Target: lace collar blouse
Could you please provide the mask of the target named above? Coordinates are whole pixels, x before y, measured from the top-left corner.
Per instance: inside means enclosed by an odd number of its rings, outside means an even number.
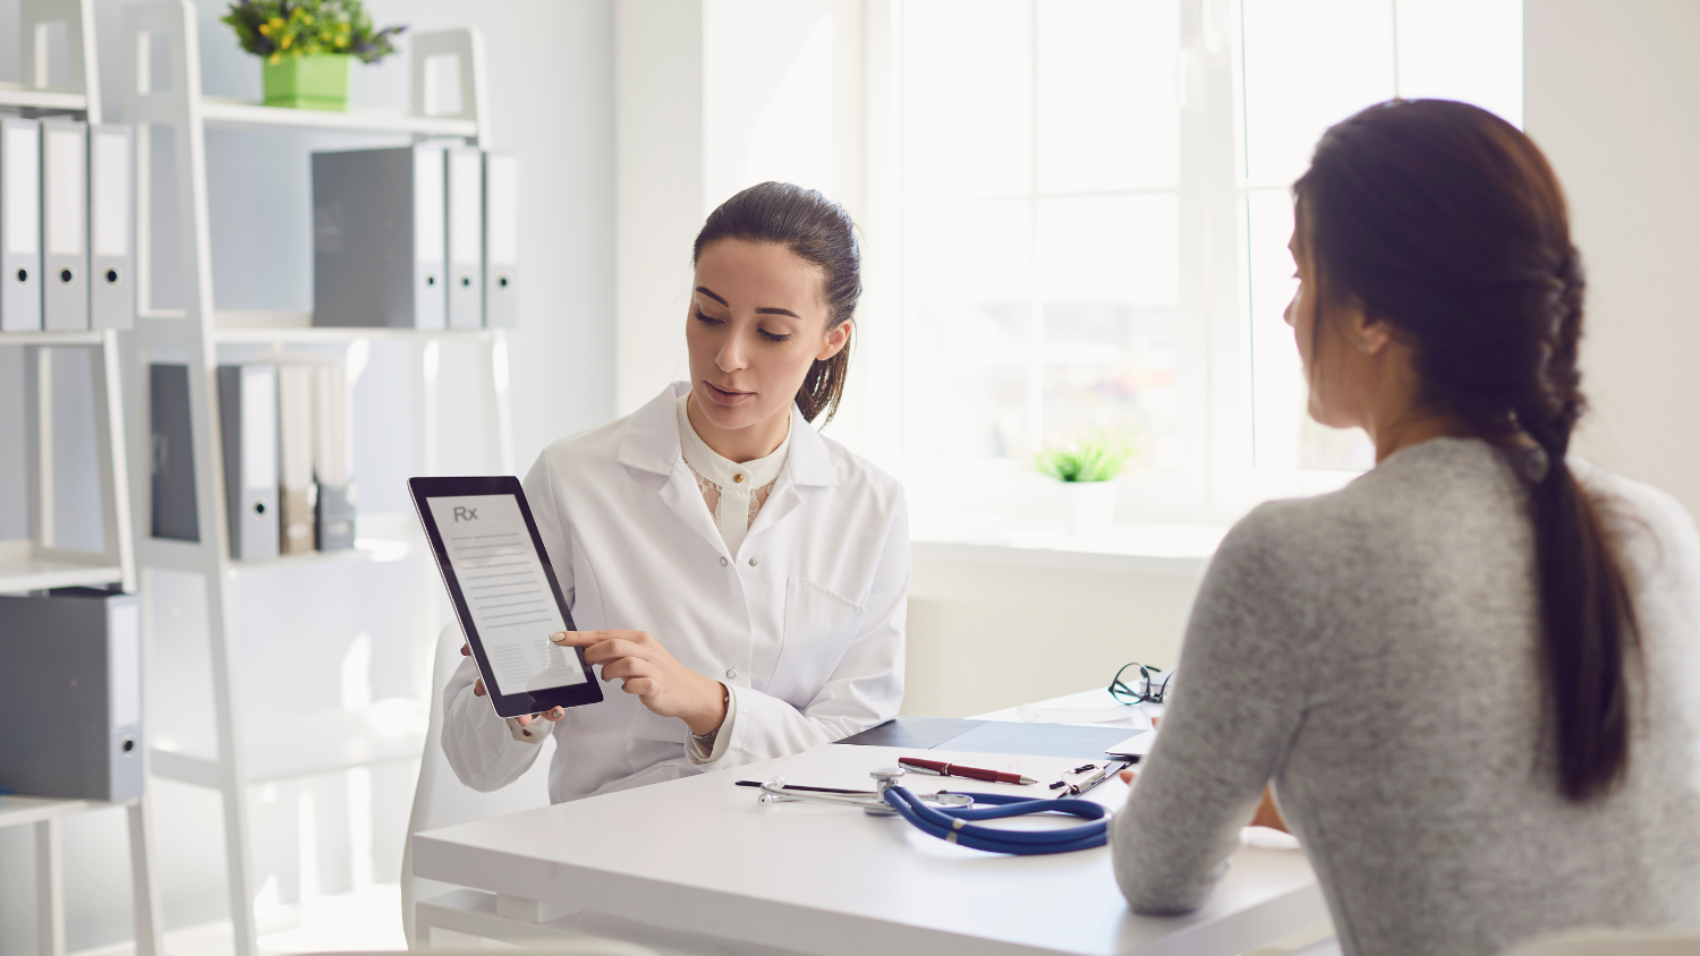
[[[787,418],[787,434],[775,451],[765,457],[744,463],[736,463],[712,450],[697,433],[688,418],[687,407],[690,396],[688,392],[677,400],[676,409],[682,456],[696,481],[729,553],[735,557],[762,505],[766,502],[787,459],[791,437]]]

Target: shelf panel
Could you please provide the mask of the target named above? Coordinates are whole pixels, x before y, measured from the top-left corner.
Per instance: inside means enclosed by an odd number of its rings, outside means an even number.
[[[48,332],[26,331],[28,332],[8,332],[0,333],[0,346],[56,346],[101,345],[105,334],[103,331],[71,331]]]
[[[356,538],[355,548],[293,554],[259,560],[232,560],[229,565],[232,574],[274,568],[290,568],[322,564],[360,562],[381,563],[402,560],[410,554],[413,546],[408,541],[364,538]]]
[[[50,559],[35,554],[28,541],[0,541],[0,593],[7,593],[64,587],[85,586],[98,587],[122,582],[121,567],[105,564],[107,559],[99,555],[91,555],[87,561],[67,560],[59,554]]]
[[[87,99],[84,94],[26,89],[20,84],[13,82],[0,83],[0,106],[33,108],[53,110],[80,111],[87,111]]]
[[[112,804],[83,800],[46,798],[9,795],[0,795],[0,829],[12,826],[31,824],[53,818],[111,806]]]
[[[418,758],[425,747],[427,716],[409,700],[397,699],[378,703],[361,711],[325,711],[267,723],[251,723],[244,729],[247,782],[251,784],[311,776]],[[155,761],[157,774],[204,787],[216,779],[217,769],[208,762],[215,746],[210,728],[191,735],[155,735],[154,749],[184,759]]]
[[[478,135],[477,123],[466,119],[416,116],[395,112],[356,110],[336,112],[270,107],[249,101],[218,97],[202,97],[202,115],[208,126],[232,126],[311,129],[352,132],[417,134],[426,136],[471,137]]]
[[[411,341],[441,340],[467,342],[476,342],[490,335],[489,329],[418,329],[379,327],[303,327],[295,328],[214,328],[212,335],[216,344],[345,345],[360,340]]]

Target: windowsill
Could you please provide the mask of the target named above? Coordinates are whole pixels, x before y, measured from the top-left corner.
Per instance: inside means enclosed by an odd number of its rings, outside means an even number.
[[[1116,527],[1099,535],[1072,537],[1054,523],[983,515],[937,516],[911,531],[913,570],[909,595],[913,599],[982,605],[1002,605],[1124,613],[1136,608],[1165,608],[1183,618],[1192,592],[1227,528],[1206,525],[1134,524]]]
[[[1043,527],[1012,528],[1009,521],[974,520],[966,517],[946,522],[935,522],[911,532],[912,550],[916,562],[1015,565],[1050,568],[1194,575],[1202,570],[1228,530],[1224,527],[1197,525],[1144,524],[1116,527],[1098,534],[1074,537],[1060,529]]]

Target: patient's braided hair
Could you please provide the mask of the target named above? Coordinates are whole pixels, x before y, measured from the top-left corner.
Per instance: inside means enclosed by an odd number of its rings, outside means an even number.
[[[1539,447],[1545,464],[1528,469],[1549,702],[1555,724],[1559,789],[1580,803],[1613,789],[1630,761],[1628,662],[1640,639],[1626,576],[1598,507],[1565,463],[1573,428],[1586,408],[1577,364],[1585,284],[1579,256],[1570,239],[1565,199],[1549,163],[1530,139],[1507,121],[1469,104],[1438,100],[1394,101],[1367,108],[1330,129],[1318,143],[1310,168],[1295,185],[1301,240],[1306,242],[1329,302],[1360,301],[1369,317],[1388,322],[1413,340],[1426,403],[1467,423],[1476,433],[1508,449]]]

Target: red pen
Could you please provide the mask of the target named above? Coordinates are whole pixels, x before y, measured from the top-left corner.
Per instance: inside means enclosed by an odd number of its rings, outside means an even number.
[[[900,766],[924,773],[942,776],[954,776],[984,781],[1025,785],[1037,784],[1037,779],[1015,773],[998,771],[957,765],[946,762],[909,757],[900,757],[898,761]]]

